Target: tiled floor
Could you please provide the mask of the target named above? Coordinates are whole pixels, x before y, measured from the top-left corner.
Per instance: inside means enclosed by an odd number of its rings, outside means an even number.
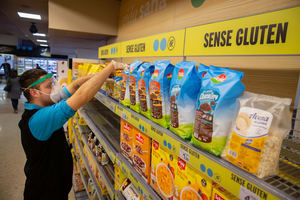
[[[20,100],[19,105],[19,113],[17,114],[13,113],[13,110],[11,104],[10,99],[6,99],[5,94],[3,90],[4,84],[0,85],[0,200],[19,200],[23,199],[23,194],[25,179],[24,171],[23,170],[25,162],[25,155],[22,146],[21,147],[20,132],[18,127],[18,123],[21,117],[21,115],[24,109],[23,107],[24,97]],[[72,190],[69,195],[69,199],[71,200],[75,199]]]

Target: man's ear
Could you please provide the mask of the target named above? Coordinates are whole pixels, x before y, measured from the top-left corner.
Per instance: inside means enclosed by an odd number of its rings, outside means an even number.
[[[40,95],[39,91],[35,89],[30,88],[29,90],[31,91],[29,91],[31,96],[34,98],[38,98]]]

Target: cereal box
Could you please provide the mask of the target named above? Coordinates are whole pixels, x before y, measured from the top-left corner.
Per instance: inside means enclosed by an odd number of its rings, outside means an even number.
[[[196,170],[191,166],[187,164],[184,160],[179,157],[177,159],[177,165],[175,169],[175,185],[174,200],[209,200],[211,199],[212,191],[212,180],[210,179],[200,172]]]
[[[134,127],[125,121],[126,120],[121,119],[120,139],[120,143],[121,153],[132,165],[133,148],[134,138]]]
[[[148,137],[148,136],[141,132],[136,129],[136,130],[134,134],[133,157],[132,156],[133,165],[136,171],[149,183],[150,179],[150,166],[151,146],[151,138]]]
[[[212,194],[212,200],[237,200],[240,199],[234,196],[234,195],[227,191],[225,189],[218,185],[217,185],[215,186],[214,186]]]
[[[151,170],[151,177],[150,184],[158,193],[164,200],[167,200],[173,197],[174,195],[175,188],[175,184],[174,180],[175,176],[174,170],[177,164],[176,158],[175,155],[169,153],[161,149],[160,145],[157,141],[153,140],[152,139],[152,143]]]

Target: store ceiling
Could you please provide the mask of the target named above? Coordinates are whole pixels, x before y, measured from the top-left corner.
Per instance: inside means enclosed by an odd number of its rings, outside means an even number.
[[[43,37],[37,37],[32,35],[29,30],[31,22],[35,22],[39,33],[46,33],[49,46],[51,50],[51,54],[66,55],[70,57],[78,57],[78,51],[81,49],[98,51],[97,50],[99,46],[105,45],[107,38],[102,35],[74,32],[66,31],[54,31],[48,30],[48,0],[0,0],[0,36],[2,39],[2,41],[0,37],[0,44],[18,46],[18,39],[25,40],[30,40],[37,45],[40,45],[35,39],[46,39]],[[42,16],[42,20],[35,20],[20,18],[17,13],[18,11],[39,14]]]

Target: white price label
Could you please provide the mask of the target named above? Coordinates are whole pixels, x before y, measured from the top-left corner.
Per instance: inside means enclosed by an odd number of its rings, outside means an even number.
[[[260,199],[259,196],[258,196],[244,187],[242,186],[240,186],[240,190],[239,197],[240,200],[258,200]]]
[[[187,150],[181,147],[180,150],[180,158],[181,158],[187,162],[189,162],[189,154]]]
[[[123,112],[121,114],[121,118],[125,119],[126,121],[127,117],[126,114]]]

